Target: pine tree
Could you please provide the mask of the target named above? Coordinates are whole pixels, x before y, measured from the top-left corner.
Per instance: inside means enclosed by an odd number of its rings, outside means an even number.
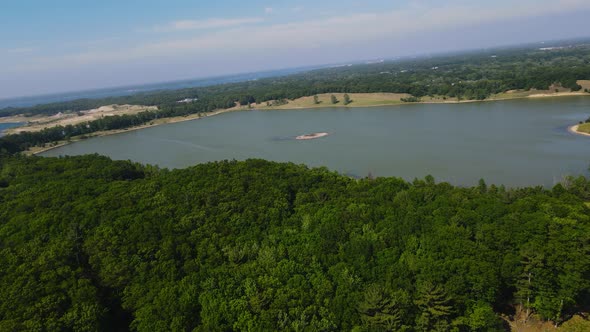
[[[522,251],[522,263],[523,269],[517,281],[516,287],[517,289],[515,295],[516,299],[520,304],[522,309],[526,310],[525,315],[525,322],[529,318],[531,313],[530,310],[533,306],[535,291],[534,283],[537,276],[537,269],[544,266],[543,265],[544,256],[538,254],[536,249]]]
[[[426,331],[432,331],[445,330],[448,326],[447,318],[451,315],[452,311],[451,300],[440,285],[435,285],[430,282],[423,283],[417,292],[419,292],[418,297],[415,302],[420,312],[416,322],[419,330]]]
[[[398,291],[392,294],[381,286],[377,285],[372,285],[365,291],[363,300],[358,304],[358,310],[365,326],[372,330],[376,330],[397,331],[401,329],[403,324],[403,319],[407,316],[405,307],[406,308],[408,300],[408,295],[403,291]]]

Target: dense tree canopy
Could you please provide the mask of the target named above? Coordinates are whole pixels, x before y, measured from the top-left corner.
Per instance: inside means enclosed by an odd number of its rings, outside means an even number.
[[[430,177],[410,183],[397,178],[353,179],[322,169],[256,160],[209,163],[179,170],[164,170],[94,155],[62,158],[12,157],[0,160],[0,330],[74,330],[201,331],[264,330],[323,331],[345,330],[366,331],[493,331],[502,329],[500,314],[512,315],[517,308],[558,323],[590,303],[590,206],[590,182],[580,177],[548,190],[539,187],[508,190],[481,182],[476,188],[462,188],[436,182]]]

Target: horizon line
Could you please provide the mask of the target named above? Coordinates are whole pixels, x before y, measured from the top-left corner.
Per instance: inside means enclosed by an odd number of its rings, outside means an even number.
[[[481,51],[502,50],[506,50],[516,47],[531,47],[536,44],[553,43],[576,42],[590,41],[590,35],[587,36],[568,39],[541,40],[484,47],[465,48],[448,51],[421,53],[410,55],[386,56],[352,60],[335,63],[324,63],[305,66],[298,66],[274,68],[256,71],[248,71],[208,76],[200,76],[188,78],[182,78],[133,84],[105,86],[80,90],[65,90],[40,94],[11,96],[7,97],[0,97],[0,102],[4,102],[16,100],[30,99],[88,92],[97,92],[102,90],[132,88],[137,87],[146,87],[152,85],[159,85],[202,80],[227,78],[242,75],[269,73],[284,70],[293,70],[302,69],[301,73],[315,70],[326,69],[349,64],[356,65],[362,65],[367,63],[360,63],[379,59],[388,62],[393,62],[411,58],[435,57],[447,55],[457,55],[465,53]],[[184,89],[189,89],[194,87],[187,87],[175,89],[154,89],[142,91],[120,96],[129,96],[142,93],[146,93],[158,91],[172,91]],[[82,99],[94,99],[107,98],[107,96],[97,98],[83,97],[64,100],[64,102]],[[245,82],[244,81],[233,82],[205,85],[200,87]],[[13,108],[20,108],[23,106],[7,106],[0,109]],[[284,75],[267,76],[266,78],[277,77]],[[286,74],[285,77],[293,74]],[[38,105],[45,103],[35,104]]]

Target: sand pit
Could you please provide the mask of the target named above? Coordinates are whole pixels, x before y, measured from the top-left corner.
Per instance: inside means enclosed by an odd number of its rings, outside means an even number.
[[[57,126],[61,126],[74,125],[82,123],[89,122],[105,117],[117,115],[134,115],[144,111],[156,111],[159,109],[155,106],[127,105],[108,105],[95,109],[77,112],[60,112],[56,114],[48,116],[37,116],[28,118],[20,116],[14,117],[7,117],[8,122],[23,122],[22,126],[11,128],[6,130],[6,134],[17,134],[21,132],[34,132]],[[22,120],[20,121],[13,121],[15,120]]]

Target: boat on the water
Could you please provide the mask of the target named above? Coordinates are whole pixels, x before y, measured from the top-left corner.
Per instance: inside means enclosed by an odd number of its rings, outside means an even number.
[[[307,140],[319,138],[329,135],[327,132],[318,132],[320,133],[316,133],[301,135],[297,136],[295,139],[300,140]]]

